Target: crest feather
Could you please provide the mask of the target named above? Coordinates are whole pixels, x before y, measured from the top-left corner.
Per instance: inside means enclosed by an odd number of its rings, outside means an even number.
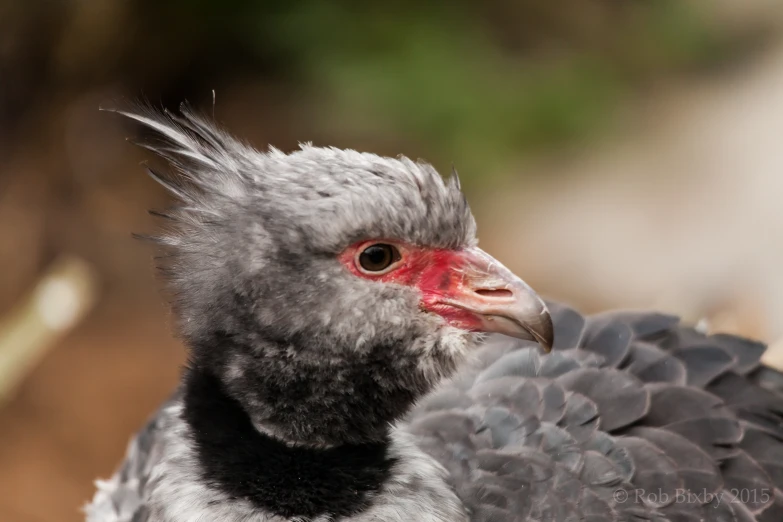
[[[392,237],[418,244],[451,249],[475,243],[475,223],[455,173],[446,180],[429,163],[400,156],[396,159],[332,147],[317,147],[308,142],[301,143],[299,150],[288,154],[272,146],[261,152],[237,140],[222,130],[211,120],[183,105],[179,114],[140,106],[133,110],[111,110],[153,131],[134,143],[153,152],[171,164],[171,169],[148,169],[149,175],[183,204],[163,213],[171,227],[161,243],[172,246],[182,255],[186,241],[193,243],[193,252],[220,237],[230,246],[251,228],[275,233],[277,241],[286,243],[289,248],[298,248],[298,243],[319,252],[336,252],[362,237]]]
[[[146,106],[139,106],[136,111],[113,109],[109,110],[132,120],[153,131],[154,136],[130,142],[151,151],[164,159],[175,168],[179,176],[150,171],[150,176],[183,202],[207,204],[209,198],[203,197],[204,193],[233,198],[239,197],[243,194],[242,159],[258,153],[233,138],[183,104],[180,116],[166,110],[161,112]]]

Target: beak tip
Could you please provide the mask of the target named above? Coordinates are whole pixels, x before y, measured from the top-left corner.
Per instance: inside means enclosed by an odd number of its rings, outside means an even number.
[[[547,309],[544,309],[541,315],[541,321],[533,334],[537,341],[541,346],[544,351],[548,353],[551,352],[554,342],[554,326],[550,315]]]
[[[455,294],[449,303],[476,315],[479,322],[478,331],[499,333],[526,340],[537,342],[546,353],[552,350],[554,339],[554,325],[546,303],[540,298],[532,288],[497,261],[478,248],[473,248],[461,253],[461,268],[463,279],[466,283],[464,292]]]

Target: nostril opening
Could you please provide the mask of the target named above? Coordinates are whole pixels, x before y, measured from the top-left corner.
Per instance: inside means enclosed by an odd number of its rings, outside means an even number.
[[[513,296],[513,294],[510,290],[504,289],[478,289],[474,292],[482,296],[493,298],[509,298]]]

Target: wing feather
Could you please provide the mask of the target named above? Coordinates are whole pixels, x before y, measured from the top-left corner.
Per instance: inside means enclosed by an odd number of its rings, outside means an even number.
[[[666,314],[618,311],[585,318],[571,307],[549,302],[556,334],[552,353],[544,354],[534,345],[499,336],[491,337],[477,355],[478,361],[421,402],[410,418],[410,428],[430,443],[423,447],[450,469],[461,463],[454,477],[457,491],[476,520],[575,520],[586,521],[779,522],[783,515],[783,375],[761,364],[762,343],[727,335],[708,336]]]

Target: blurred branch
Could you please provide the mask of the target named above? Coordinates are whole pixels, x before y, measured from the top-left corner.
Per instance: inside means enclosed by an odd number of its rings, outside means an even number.
[[[19,384],[51,347],[80,321],[93,306],[96,296],[96,282],[95,275],[91,268],[81,260],[76,258],[64,258],[54,263],[25,300],[0,325],[0,403],[8,399]]]

